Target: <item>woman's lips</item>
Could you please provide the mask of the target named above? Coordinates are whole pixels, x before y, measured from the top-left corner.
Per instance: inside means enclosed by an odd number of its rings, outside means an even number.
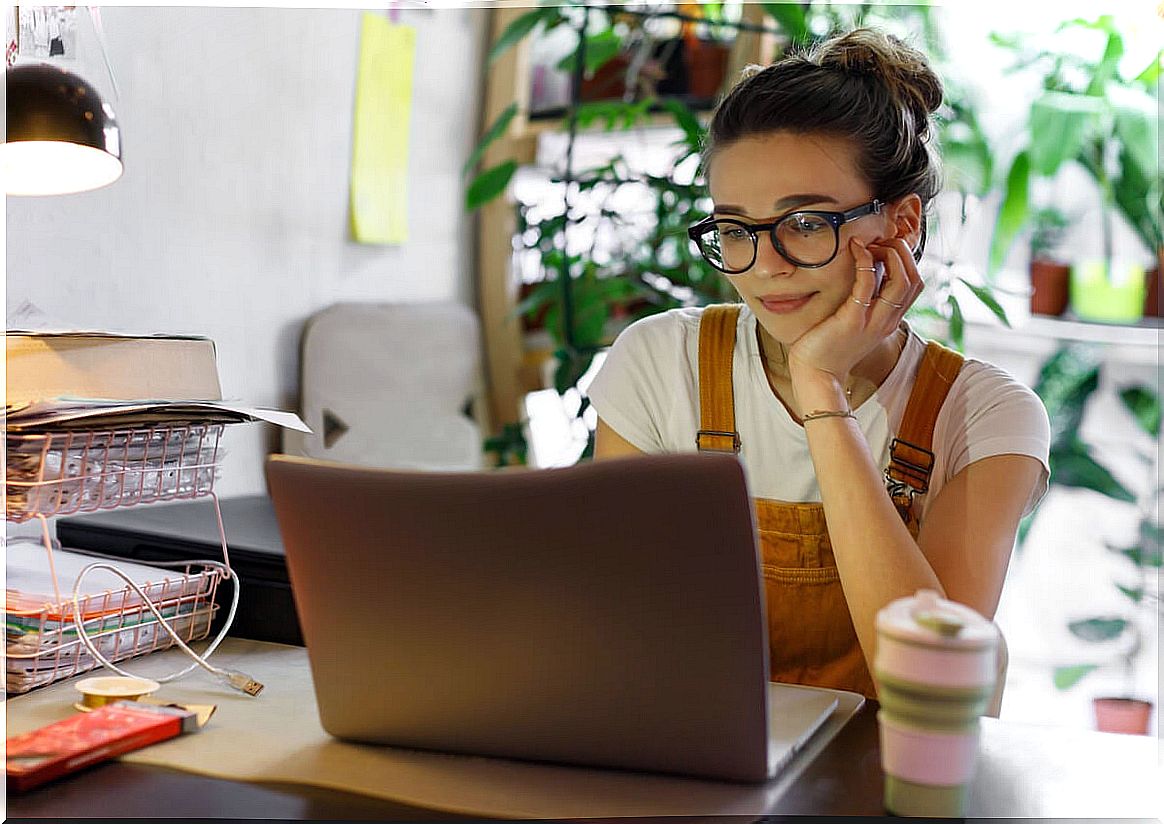
[[[815,292],[797,297],[767,296],[758,298],[760,302],[767,311],[777,314],[789,313],[798,310],[803,306],[816,294]]]

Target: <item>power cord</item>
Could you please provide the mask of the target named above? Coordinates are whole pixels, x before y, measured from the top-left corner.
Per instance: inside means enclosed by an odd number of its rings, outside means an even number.
[[[239,601],[240,583],[237,574],[226,564],[206,560],[205,565],[219,570],[224,578],[232,580],[232,598],[225,624],[201,656],[186,644],[142,589],[124,572],[111,564],[100,562],[91,563],[82,569],[75,580],[73,592],[74,622],[79,639],[93,657],[108,669],[128,677],[137,677],[110,662],[97,648],[84,627],[81,616],[80,595],[81,585],[86,575],[95,570],[106,570],[121,578],[139,597],[171,639],[188,655],[194,659],[194,663],[184,669],[163,677],[150,676],[152,680],[163,683],[178,679],[200,666],[231,687],[252,696],[257,696],[265,686],[245,673],[237,670],[216,667],[206,661],[226,636],[233,622]],[[157,562],[152,565],[166,567],[189,566],[188,562]]]

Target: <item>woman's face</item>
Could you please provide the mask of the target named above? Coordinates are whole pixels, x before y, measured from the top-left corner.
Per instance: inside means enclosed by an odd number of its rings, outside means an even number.
[[[797,210],[845,211],[868,204],[874,194],[856,167],[854,151],[848,142],[837,137],[779,131],[739,140],[720,149],[712,161],[709,176],[715,218],[733,217],[747,223],[769,223]],[[755,263],[746,271],[728,278],[770,336],[788,346],[808,330],[835,312],[850,296],[855,276],[854,261],[847,244],[853,236],[867,243],[893,236],[892,219],[889,210],[848,221],[840,227],[838,250],[833,260],[820,268],[803,268],[785,259],[772,245],[770,232],[760,232]]]

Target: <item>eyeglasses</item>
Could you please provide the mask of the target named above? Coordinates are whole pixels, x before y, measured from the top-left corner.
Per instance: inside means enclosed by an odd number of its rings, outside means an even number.
[[[702,256],[715,268],[727,274],[741,274],[756,262],[759,232],[767,231],[774,247],[789,262],[804,268],[817,268],[825,266],[835,258],[839,248],[839,229],[841,225],[869,214],[880,214],[883,204],[875,198],[869,203],[844,212],[819,211],[813,210],[792,212],[771,223],[750,224],[731,218],[708,218],[689,228],[688,235],[697,245]]]

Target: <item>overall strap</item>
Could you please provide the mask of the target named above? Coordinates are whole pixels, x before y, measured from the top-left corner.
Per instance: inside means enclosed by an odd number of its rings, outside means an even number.
[[[885,472],[887,488],[896,508],[911,531],[917,526],[912,509],[913,496],[928,492],[930,477],[935,461],[932,445],[937,416],[964,361],[962,355],[931,340],[927,345],[898,433],[890,444],[890,460]]]
[[[732,370],[737,320],[741,309],[740,304],[722,304],[705,307],[700,321],[699,342],[700,429],[695,439],[698,451],[716,451],[739,453],[740,439],[735,427]]]

